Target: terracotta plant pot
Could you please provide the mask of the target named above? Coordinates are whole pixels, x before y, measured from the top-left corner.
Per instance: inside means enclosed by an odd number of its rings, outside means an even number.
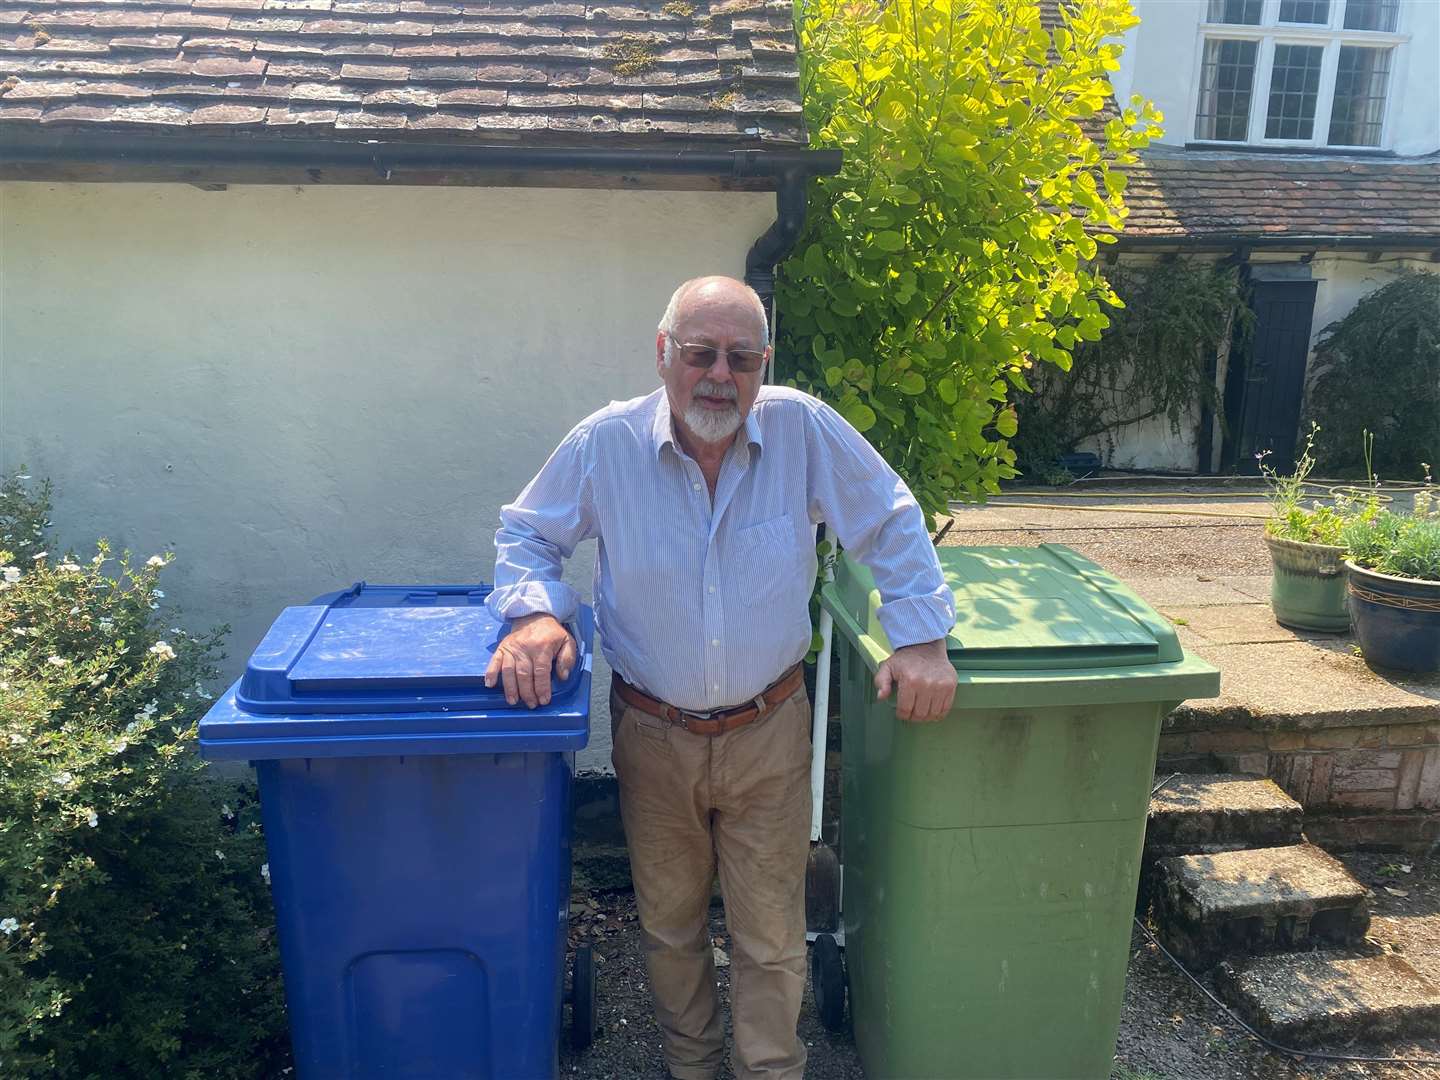
[[[1345,632],[1351,624],[1346,602],[1346,579],[1344,569],[1344,547],[1300,542],[1271,536],[1267,533],[1263,536],[1271,554],[1273,568],[1271,598],[1274,616],[1281,625],[1297,629],[1330,632]]]
[[[1409,672],[1426,673],[1440,671],[1440,582],[1388,575],[1347,562],[1349,603],[1356,636],[1366,660],[1373,665]]]

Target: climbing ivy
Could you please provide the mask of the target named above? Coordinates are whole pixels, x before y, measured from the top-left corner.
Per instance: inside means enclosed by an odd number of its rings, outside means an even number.
[[[1110,322],[1102,306],[1121,304],[1092,260],[1124,222],[1125,165],[1158,131],[1159,113],[1139,97],[1117,114],[1107,74],[1120,66],[1118,36],[1137,22],[1126,0],[1066,0],[1060,25],[1047,30],[1034,0],[798,0],[803,99],[813,147],[843,149],[845,162],[840,174],[814,183],[805,233],[777,281],[780,369],[790,382],[827,399],[872,442],[905,479],[927,513],[943,512],[952,497],[979,497],[1016,472],[1008,441],[1018,426],[1009,391],[1030,389],[1029,374],[1038,362],[1068,369],[1076,342],[1097,340]]]
[[[1031,373],[1032,394],[1012,393],[1019,419],[1019,431],[1012,444],[1025,475],[1044,479],[1060,455],[1074,451],[1083,441],[1098,437],[1113,447],[1115,435],[1128,425],[1162,417],[1177,435],[1203,404],[1221,412],[1212,364],[1226,339],[1247,340],[1253,320],[1236,267],[1176,259],[1109,269],[1109,281],[1126,306],[1112,315],[1110,329],[1098,340],[1077,345],[1071,370],[1045,366]]]

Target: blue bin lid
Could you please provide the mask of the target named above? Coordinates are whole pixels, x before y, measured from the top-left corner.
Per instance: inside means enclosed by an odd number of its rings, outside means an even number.
[[[553,682],[550,705],[533,710],[506,702],[501,684],[487,688],[483,676],[508,625],[485,606],[489,590],[484,584],[449,586],[371,585],[362,583],[283,610],[250,658],[245,673],[200,723],[201,749],[208,757],[266,757],[303,755],[258,752],[262,744],[278,750],[294,741],[335,740],[334,753],[499,752],[499,746],[478,747],[502,734],[508,735],[506,749],[574,749],[554,743],[572,740],[578,725],[581,746],[588,729],[591,617],[587,608],[571,629],[579,644],[580,661],[566,679]],[[354,739],[386,744],[386,749],[358,751]],[[427,727],[436,740],[434,750],[422,749]],[[519,745],[529,738],[537,745]]]

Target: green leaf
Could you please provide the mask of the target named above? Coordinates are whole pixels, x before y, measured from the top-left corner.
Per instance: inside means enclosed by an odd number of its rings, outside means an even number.
[[[958,395],[954,380],[948,377],[943,377],[937,384],[937,392],[942,401],[946,404],[953,404],[957,399]]]
[[[891,230],[876,233],[873,239],[874,245],[882,251],[893,252],[901,250],[905,246],[903,237],[898,232]]]
[[[876,413],[867,405],[861,402],[856,402],[841,414],[858,431],[863,433],[871,429],[876,423]]]
[[[912,370],[904,372],[897,385],[901,392],[912,396],[922,394],[926,387],[926,382],[923,376],[917,372]]]
[[[843,379],[844,375],[843,371],[838,367],[833,366],[825,369],[825,377],[827,385],[831,388],[838,386]]]
[[[1000,411],[996,418],[996,429],[1002,437],[1009,438],[1014,437],[1018,430],[1018,422],[1016,413],[1012,407]]]

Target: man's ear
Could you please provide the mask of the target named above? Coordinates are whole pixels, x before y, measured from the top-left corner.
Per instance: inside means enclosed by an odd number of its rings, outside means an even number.
[[[657,332],[656,344],[657,364],[657,372],[661,373],[663,378],[665,345],[666,339],[666,334],[663,330]]]

